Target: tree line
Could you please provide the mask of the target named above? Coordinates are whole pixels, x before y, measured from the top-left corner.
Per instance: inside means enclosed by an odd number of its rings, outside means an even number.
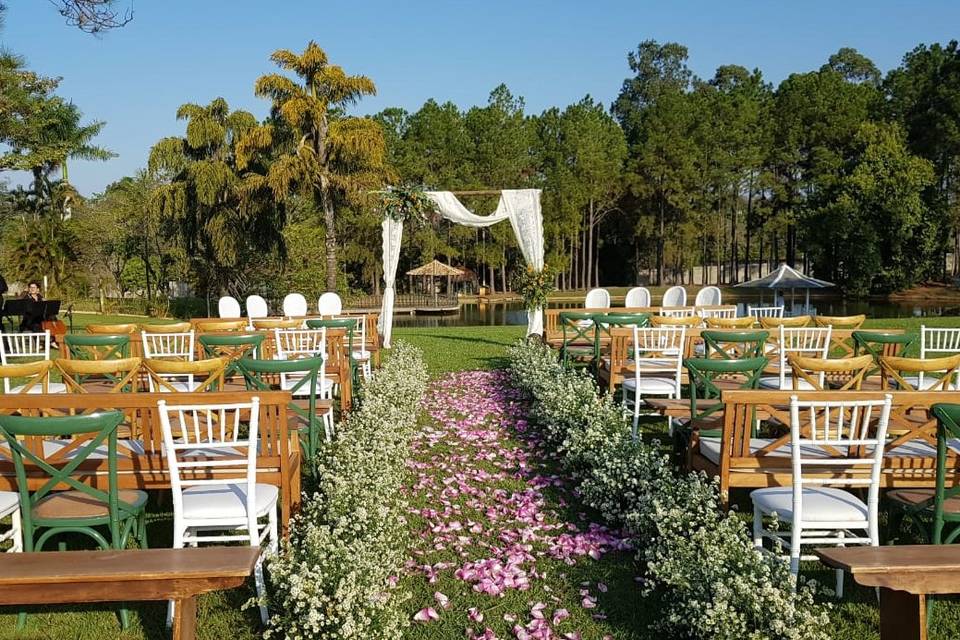
[[[688,50],[680,44],[645,41],[627,55],[627,75],[614,102],[606,106],[589,95],[570,105],[528,114],[524,100],[502,85],[493,89],[486,104],[465,108],[431,99],[414,112],[394,107],[363,118],[347,111],[377,89],[372,79],[347,73],[312,42],[301,52],[281,50],[272,55],[279,71],[251,81],[251,90],[271,107],[263,121],[216,98],[208,104],[184,103],[177,112],[184,134],[156,142],[142,171],[85,200],[69,185],[68,158],[106,159],[112,154],[91,144],[103,123],[83,124],[79,109],[56,95],[56,80],[35,75],[12,53],[0,58],[0,169],[27,169],[33,181],[2,193],[6,265],[30,276],[52,274],[57,285],[83,294],[99,286],[154,297],[166,295],[168,281],[188,282],[197,292],[301,291],[310,297],[326,290],[379,292],[381,277],[379,190],[389,184],[412,184],[434,189],[471,190],[541,188],[547,256],[562,288],[640,283],[732,284],[756,275],[749,266],[787,262],[839,285],[850,295],[888,292],[959,273],[947,255],[960,253],[957,172],[960,153],[960,59],[957,43],[918,45],[885,75],[860,52],[842,47],[817,70],[793,73],[774,87],[759,70],[724,64],[709,78],[698,78],[688,66]],[[505,290],[522,260],[508,225],[476,230],[440,222],[408,229],[399,272],[435,258],[470,268],[492,291]],[[496,198],[470,195],[464,203],[481,214],[494,209]]]

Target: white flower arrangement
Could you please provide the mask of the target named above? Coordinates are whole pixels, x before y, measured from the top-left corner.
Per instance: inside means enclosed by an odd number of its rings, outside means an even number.
[[[829,636],[828,608],[814,602],[815,588],[812,584],[797,585],[785,562],[756,550],[743,523],[735,515],[720,509],[718,485],[701,474],[679,474],[657,444],[633,443],[624,411],[608,397],[600,397],[594,381],[582,373],[565,369],[546,345],[534,343],[520,343],[510,349],[510,370],[513,383],[525,393],[531,403],[532,425],[559,451],[563,465],[580,480],[579,490],[585,503],[598,510],[610,524],[624,527],[631,535],[638,559],[644,567],[644,593],[656,592],[667,605],[655,631],[666,637],[714,639],[751,639],[826,640]]]
[[[364,388],[364,403],[339,426],[337,439],[321,452],[316,492],[304,498],[301,512],[292,520],[290,539],[268,564],[270,581],[267,603],[271,614],[265,638],[352,640],[400,637],[408,621],[400,606],[409,596],[395,586],[409,547],[406,501],[402,491],[406,473],[405,466],[427,382],[426,368],[419,350],[400,341],[384,366]]]

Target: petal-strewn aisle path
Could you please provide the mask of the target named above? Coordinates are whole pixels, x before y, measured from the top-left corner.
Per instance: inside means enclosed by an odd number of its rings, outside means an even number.
[[[643,637],[646,620],[631,553],[621,535],[594,522],[579,507],[568,482],[558,475],[549,452],[544,452],[526,423],[523,406],[502,371],[452,373],[434,381],[425,401],[426,418],[409,463],[412,478],[410,519],[416,541],[406,568],[415,593],[409,609],[413,622],[408,636],[418,638],[578,639]]]

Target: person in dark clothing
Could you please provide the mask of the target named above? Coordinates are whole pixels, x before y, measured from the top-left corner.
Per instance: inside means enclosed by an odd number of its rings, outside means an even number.
[[[31,281],[28,286],[28,290],[23,297],[31,302],[27,307],[21,321],[20,328],[21,332],[42,332],[43,312],[43,297],[40,291],[40,287],[39,283],[35,281]]]

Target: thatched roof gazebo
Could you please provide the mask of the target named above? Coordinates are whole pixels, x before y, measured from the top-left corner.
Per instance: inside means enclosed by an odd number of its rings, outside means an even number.
[[[407,271],[406,275],[410,276],[449,277],[461,276],[465,273],[460,269],[450,266],[435,259],[430,262],[417,268]]]
[[[423,293],[432,294],[434,306],[439,305],[439,288],[435,280],[437,278],[446,278],[446,291],[445,296],[449,298],[453,294],[452,287],[452,279],[464,275],[464,271],[455,267],[445,264],[435,259],[430,262],[417,268],[410,270],[406,272],[411,284],[411,292],[413,289],[413,277],[417,276],[422,278],[423,288],[422,286]]]

